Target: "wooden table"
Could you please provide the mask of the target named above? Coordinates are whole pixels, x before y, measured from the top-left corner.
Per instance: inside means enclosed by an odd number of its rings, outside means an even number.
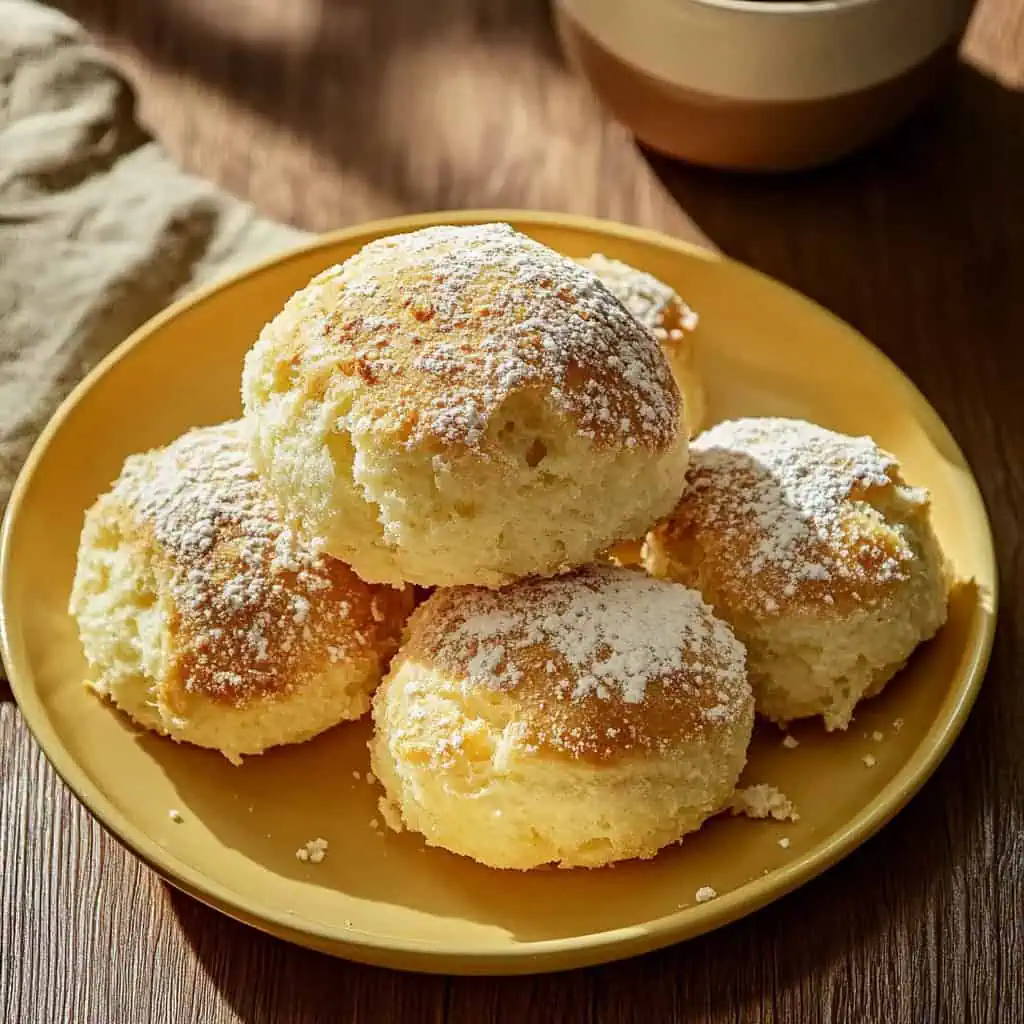
[[[563,67],[541,0],[288,0],[68,0],[61,4],[109,45],[138,84],[144,117],[184,166],[252,199],[266,213],[317,230],[407,210],[504,205],[588,212],[705,239],[816,298],[866,332],[915,379],[961,440],[980,480],[995,524],[1003,586],[1002,618],[990,674],[965,733],[931,783],[884,832],[822,878],[751,918],[699,940],[630,962],[558,976],[501,980],[416,977],[356,966],[294,948],[245,928],[171,890],[103,833],[51,772],[9,700],[0,703],[0,756],[4,761],[0,835],[10,858],[3,868],[0,972],[3,1021],[20,1024],[267,1021],[467,1022],[864,1021],[1024,1021],[1024,631],[1021,511],[1024,501],[1024,8],[1017,0],[981,0],[952,93],[892,141],[833,170],[776,179],[735,178],[670,164],[640,152]]]

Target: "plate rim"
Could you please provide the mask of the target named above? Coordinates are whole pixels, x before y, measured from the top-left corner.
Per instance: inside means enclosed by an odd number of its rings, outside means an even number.
[[[106,355],[62,401],[33,445],[13,487],[0,532],[0,651],[17,705],[36,742],[63,782],[110,835],[172,886],[236,919],[266,932],[328,952],[360,962],[437,973],[515,973],[548,971],[604,962],[661,948],[707,932],[753,913],[823,873],[888,824],[931,777],[962,730],[986,674],[996,629],[999,583],[991,521],[974,472],[951,431],[922,392],[885,353],[853,327],[814,300],[766,274],[702,246],[653,230],[604,219],[542,211],[510,209],[473,209],[430,212],[369,221],[320,235],[205,285],[148,319]],[[978,516],[991,608],[987,614],[972,613],[967,642],[962,650],[958,699],[945,718],[936,722],[891,780],[839,830],[801,856],[707,903],[687,906],[661,918],[601,932],[521,943],[506,949],[480,952],[449,943],[377,935],[367,940],[361,932],[332,931],[273,912],[256,911],[210,876],[190,867],[144,833],[96,787],[64,745],[31,685],[32,669],[13,655],[9,632],[12,577],[14,527],[34,473],[70,412],[108,371],[167,322],[241,280],[316,252],[358,239],[442,224],[471,224],[505,220],[519,228],[558,227],[652,245],[707,262],[728,264],[732,272],[754,276],[810,305],[857,340],[904,389],[961,461]]]

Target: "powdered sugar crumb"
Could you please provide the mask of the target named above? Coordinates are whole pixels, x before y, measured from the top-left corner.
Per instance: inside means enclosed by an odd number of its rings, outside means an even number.
[[[717,898],[718,894],[717,890],[710,886],[702,886],[695,892],[695,898],[697,903],[704,903]]]
[[[329,843],[324,839],[319,837],[308,841],[301,847],[295,851],[295,858],[303,862],[310,862],[316,864],[321,863],[326,855]]]
[[[788,820],[794,822],[799,821],[799,816],[792,801],[782,792],[773,786],[765,784],[756,784],[736,791],[730,810],[735,815],[743,815],[756,819],[770,818],[780,821]]]

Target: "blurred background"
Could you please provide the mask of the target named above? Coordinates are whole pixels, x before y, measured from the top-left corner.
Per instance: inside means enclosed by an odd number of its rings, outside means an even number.
[[[852,157],[818,170],[780,175],[743,175],[693,167],[648,152],[605,112],[562,56],[547,0],[256,0],[59,0],[57,6],[78,20],[104,45],[138,91],[139,117],[182,167],[250,201],[269,217],[315,232],[409,211],[502,206],[560,210],[625,220],[710,243],[804,291],[862,329],[916,378],[959,435],[964,408],[952,400],[957,375],[935,355],[935,326],[982,351],[984,342],[1024,336],[1024,309],[1015,294],[1024,272],[1024,5],[1017,0],[981,0],[976,4],[951,78],[935,98],[890,136]]]
[[[946,201],[959,186],[955,176],[970,169],[996,204],[1000,186],[1020,182],[1024,128],[1020,97],[1024,84],[1024,8],[1015,0],[980,0],[969,27],[951,96],[882,151],[859,164],[811,178],[749,181],[692,172],[640,152],[567,68],[556,39],[548,0],[232,0],[58,0],[56,5],[79,20],[112,52],[139,90],[142,121],[152,128],[183,166],[253,200],[264,213],[310,230],[326,230],[361,218],[420,209],[503,205],[549,208],[658,222],[671,231],[675,198],[727,249],[743,244],[731,206],[740,201],[754,218],[779,195],[796,204],[791,219],[836,197],[858,216],[863,189],[890,183],[895,201],[903,180],[930,180],[929,194]]]

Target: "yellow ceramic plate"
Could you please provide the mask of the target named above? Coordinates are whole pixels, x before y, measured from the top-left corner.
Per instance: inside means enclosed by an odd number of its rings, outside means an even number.
[[[169,881],[223,911],[279,936],[344,957],[403,968],[451,972],[525,972],[563,968],[631,955],[696,935],[750,912],[815,876],[862,842],[894,815],[933,771],[961,728],[978,690],[993,636],[996,580],[989,524],[971,472],[947,429],[912,384],[860,335],[809,301],[749,269],[658,234],[579,218],[492,211],[407,217],[333,235],[178,304],[138,331],[87,378],[56,414],[31,455],[10,503],[2,544],[3,653],[17,699],[34,734],[60,774],[103,824]],[[166,443],[187,428],[238,416],[240,361],[265,321],[312,275],[378,236],[437,223],[504,219],[572,257],[600,251],[646,269],[676,287],[701,314],[699,363],[706,380],[710,419],[765,414],[805,417],[843,432],[869,433],[901,458],[907,478],[932,490],[937,530],[961,577],[974,582],[957,590],[949,624],[884,694],[863,707],[847,735],[827,736],[814,724],[798,728],[799,748],[786,749],[773,728],[758,732],[745,779],[776,784],[795,800],[801,815],[798,825],[722,818],[651,862],[594,871],[498,872],[373,827],[377,789],[367,781],[367,723],[341,726],[308,744],[274,751],[234,768],[219,756],[142,733],[82,687],[83,659],[66,606],[83,512],[116,475],[126,454]],[[297,861],[294,851],[315,836],[329,840],[329,854],[319,865]],[[718,890],[718,898],[698,906],[694,893],[704,885]]]

